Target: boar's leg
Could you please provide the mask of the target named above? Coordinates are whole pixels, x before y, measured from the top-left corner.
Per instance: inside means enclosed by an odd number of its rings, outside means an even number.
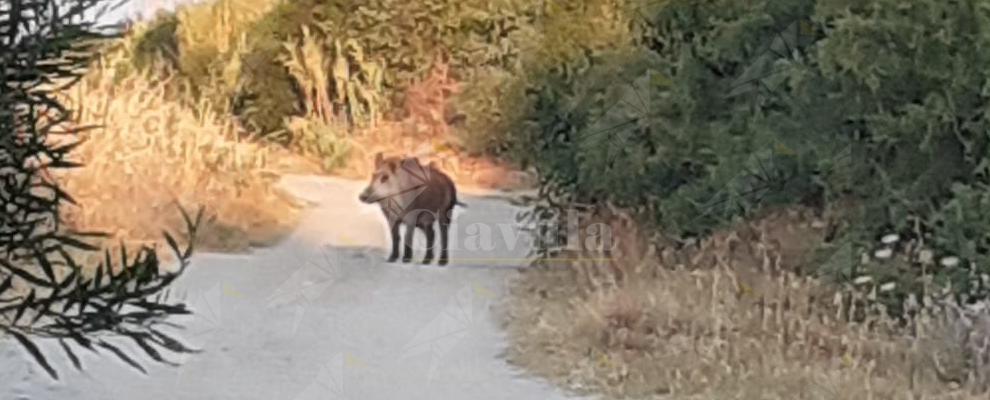
[[[407,263],[412,261],[412,252],[413,236],[415,228],[415,225],[411,224],[407,224],[405,230],[405,234],[403,240],[404,251],[403,256],[403,263]]]
[[[434,255],[435,237],[435,232],[432,222],[431,224],[427,224],[421,227],[426,237],[426,247],[427,247],[425,255],[423,262],[424,265],[430,264],[433,259]]]
[[[446,210],[448,211],[440,214],[439,219],[441,242],[441,254],[438,263],[441,267],[447,265],[449,261],[448,256],[448,241],[450,225],[450,214],[451,210]]]
[[[390,231],[392,246],[391,254],[387,261],[390,263],[396,261],[399,255],[399,222],[395,221],[391,223]]]

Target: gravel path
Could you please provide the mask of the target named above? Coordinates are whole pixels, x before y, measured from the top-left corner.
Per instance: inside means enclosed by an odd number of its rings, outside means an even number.
[[[146,376],[111,357],[79,352],[86,370],[78,373],[61,354],[57,343],[42,343],[63,379],[55,383],[25,356],[24,350],[8,339],[0,343],[0,399],[151,400],[211,399],[264,400],[340,399],[368,400],[471,399],[553,400],[570,398],[543,382],[528,378],[499,358],[506,341],[492,309],[504,298],[507,282],[524,262],[528,241],[513,222],[516,209],[503,200],[465,193],[461,197],[470,207],[456,210],[449,266],[385,263],[388,240],[379,209],[359,203],[357,195],[365,183],[333,178],[296,176],[283,179],[283,184],[300,197],[318,204],[292,236],[280,245],[245,256],[198,254],[186,275],[179,280],[173,293],[185,297],[198,314],[183,321],[188,330],[179,334],[188,344],[206,351],[183,360],[179,368],[143,361],[150,374]],[[424,241],[418,234],[415,257],[422,257]],[[476,238],[479,234],[491,237],[490,244]]]

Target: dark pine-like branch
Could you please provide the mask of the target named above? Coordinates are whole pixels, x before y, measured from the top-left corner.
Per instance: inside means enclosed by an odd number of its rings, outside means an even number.
[[[202,215],[202,209],[193,219],[184,211],[189,246],[182,250],[170,233],[164,237],[178,258],[179,268],[174,272],[162,271],[157,251],[144,245],[135,255],[128,255],[122,244],[116,266],[108,249],[99,265],[79,265],[72,256],[101,250],[90,241],[107,235],[96,232],[72,232],[61,225],[59,207],[76,202],[51,179],[48,170],[82,167],[68,157],[78,143],[65,144],[63,139],[95,127],[73,125],[72,114],[55,96],[82,78],[102,45],[119,34],[94,22],[110,8],[108,2],[97,0],[9,0],[0,2],[0,333],[15,340],[56,380],[59,376],[35,341],[56,339],[69,360],[79,369],[83,368],[73,348],[81,347],[96,352],[104,349],[141,371],[145,370],[134,358],[108,340],[114,337],[129,339],[154,360],[168,364],[161,350],[179,353],[195,352],[158,329],[170,315],[191,313],[184,304],[168,302],[166,289],[188,267],[194,236]]]

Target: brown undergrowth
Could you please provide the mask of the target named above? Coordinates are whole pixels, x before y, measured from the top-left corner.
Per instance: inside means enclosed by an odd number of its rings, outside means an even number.
[[[365,180],[370,176],[372,161],[376,152],[383,152],[386,156],[423,155],[427,159],[434,162],[459,185],[502,191],[511,191],[531,188],[533,182],[530,174],[520,171],[509,164],[496,159],[466,154],[452,137],[440,138],[430,134],[428,129],[411,122],[396,122],[384,124],[360,133],[352,139],[353,145],[345,166],[331,173],[352,179]]]
[[[534,184],[530,174],[523,172],[508,163],[490,157],[468,154],[461,144],[456,130],[452,126],[459,118],[450,108],[449,98],[460,89],[460,85],[451,77],[446,63],[439,61],[430,75],[420,81],[411,83],[405,91],[395,115],[391,118],[366,129],[362,129],[349,138],[350,150],[343,167],[332,172],[337,175],[360,180],[367,179],[371,171],[371,161],[377,151],[396,156],[409,155],[419,156],[434,162],[458,184],[484,189],[510,191],[530,188]]]
[[[523,271],[513,285],[504,316],[511,343],[506,355],[510,362],[568,389],[613,398],[788,399],[980,399],[973,384],[948,383],[944,373],[949,359],[965,359],[958,348],[946,350],[951,341],[930,317],[918,317],[903,327],[885,316],[880,306],[867,306],[871,311],[866,321],[852,322],[845,318],[853,304],[870,304],[869,299],[856,297],[856,302],[841,301],[839,284],[822,279],[800,278],[791,273],[811,247],[820,246],[829,224],[807,213],[790,210],[767,213],[759,218],[716,233],[696,245],[677,250],[660,246],[636,231],[635,224],[625,215],[604,219],[612,229],[615,248],[611,254],[588,250],[565,257],[606,258],[610,255],[615,261],[549,261]]]
[[[281,172],[298,168],[292,157],[266,147],[238,140],[233,123],[204,106],[194,110],[172,99],[166,92],[166,83],[135,75],[115,82],[110,68],[96,68],[85,78],[60,96],[75,113],[75,123],[80,126],[98,125],[78,138],[84,141],[72,154],[73,160],[83,163],[84,167],[52,173],[65,191],[71,194],[78,204],[64,207],[62,215],[72,229],[110,233],[112,239],[104,245],[116,246],[123,242],[128,249],[151,243],[163,244],[163,229],[181,237],[184,227],[179,205],[194,215],[198,207],[203,206],[205,223],[198,232],[197,249],[209,251],[242,251],[253,245],[268,245],[279,239],[295,225],[302,206],[274,186]],[[160,246],[162,256],[171,256],[166,246]]]

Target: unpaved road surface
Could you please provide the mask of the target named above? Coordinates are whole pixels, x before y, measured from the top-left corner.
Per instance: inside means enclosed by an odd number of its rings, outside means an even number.
[[[172,292],[192,305],[197,315],[177,321],[187,327],[176,336],[204,353],[172,359],[183,364],[174,368],[141,357],[149,375],[143,375],[107,353],[101,357],[79,349],[85,372],[74,371],[56,343],[44,341],[42,345],[62,379],[54,382],[11,340],[0,341],[0,399],[144,400],[225,399],[303,400],[308,399],[397,400],[437,399],[442,400],[551,400],[571,398],[546,383],[522,375],[499,357],[507,342],[493,309],[505,298],[507,284],[527,255],[528,240],[514,223],[517,210],[504,200],[461,194],[468,207],[455,211],[450,265],[387,264],[388,238],[379,209],[359,202],[356,198],[364,183],[333,178],[287,177],[282,182],[292,193],[317,204],[293,236],[278,246],[243,255],[200,254]],[[414,257],[422,258],[425,239],[418,233]],[[124,340],[114,340],[133,354],[137,351]]]

